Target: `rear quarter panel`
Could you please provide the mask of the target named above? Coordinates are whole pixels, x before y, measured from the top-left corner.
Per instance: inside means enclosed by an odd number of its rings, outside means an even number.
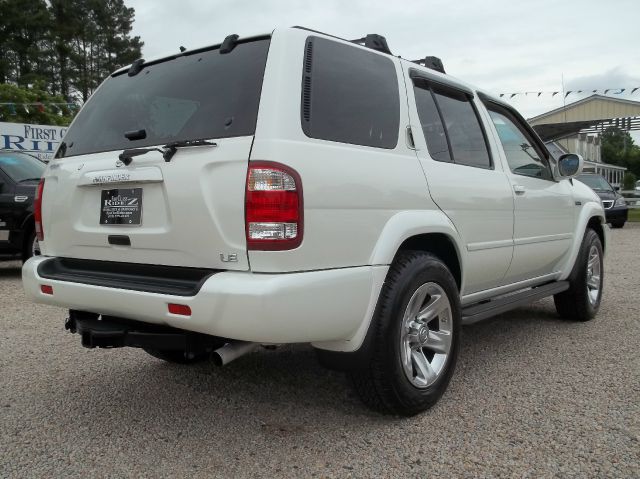
[[[407,104],[399,61],[392,57],[388,57],[396,67],[400,100],[400,121],[396,149],[382,149],[321,140],[307,137],[301,127],[301,88],[305,39],[313,33],[298,28],[274,31],[268,59],[251,160],[263,160],[280,162],[295,169],[301,176],[304,195],[304,235],[302,244],[296,249],[287,251],[249,251],[251,270],[261,272],[277,272],[311,270],[366,265],[371,263],[378,240],[385,226],[394,215],[403,210],[427,210],[435,208],[429,197],[424,175],[414,153],[406,144],[404,131],[408,121]]]

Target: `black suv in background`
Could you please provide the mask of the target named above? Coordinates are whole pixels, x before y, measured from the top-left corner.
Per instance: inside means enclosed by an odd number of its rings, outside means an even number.
[[[46,165],[38,159],[27,154],[10,150],[0,150],[0,255],[20,255],[23,261],[40,252],[34,228],[34,200],[38,183]]]
[[[602,201],[607,223],[611,224],[612,228],[622,228],[627,221],[628,213],[628,208],[623,196],[618,193],[605,178],[597,174],[593,174],[583,173],[575,178],[584,183],[596,192]]]

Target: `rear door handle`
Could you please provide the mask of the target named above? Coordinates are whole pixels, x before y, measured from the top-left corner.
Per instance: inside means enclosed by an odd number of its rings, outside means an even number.
[[[525,187],[521,185],[513,185],[513,189],[516,195],[524,195],[526,191]]]

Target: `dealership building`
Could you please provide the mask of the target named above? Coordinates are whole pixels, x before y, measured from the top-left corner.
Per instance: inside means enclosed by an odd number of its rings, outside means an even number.
[[[528,120],[547,145],[551,152],[556,157],[565,153],[578,153],[585,159],[584,171],[602,174],[613,186],[620,186],[626,168],[606,163],[606,158],[602,158],[600,134],[608,128],[614,126],[626,131],[640,130],[640,102],[595,94],[588,97],[534,117]]]

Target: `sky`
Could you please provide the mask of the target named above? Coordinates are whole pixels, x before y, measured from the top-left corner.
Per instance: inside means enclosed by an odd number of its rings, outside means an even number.
[[[575,90],[614,89],[609,96],[640,101],[640,90],[629,96],[631,89],[640,86],[640,0],[535,0],[472,0],[406,0],[319,0],[315,1],[273,0],[268,1],[254,0],[124,0],[137,13],[132,34],[141,36],[144,42],[143,55],[148,58],[178,51],[180,45],[190,48],[219,43],[229,34],[236,33],[242,36],[271,32],[274,28],[300,25],[349,39],[360,38],[371,32],[385,36],[392,52],[409,60],[434,55],[441,58],[448,73],[492,93],[564,91]],[[563,106],[563,94],[544,93],[504,97],[527,118]],[[589,96],[572,94],[565,99],[567,103]],[[621,88],[627,88],[623,94],[615,95]]]

